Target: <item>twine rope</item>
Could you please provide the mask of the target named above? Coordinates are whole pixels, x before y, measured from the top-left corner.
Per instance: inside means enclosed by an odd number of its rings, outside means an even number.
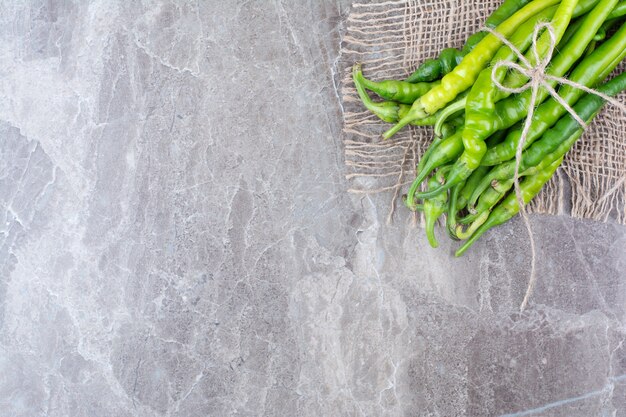
[[[533,235],[523,199],[519,183],[519,170],[521,163],[522,155],[532,122],[537,101],[538,92],[540,88],[545,88],[554,99],[585,129],[587,125],[550,84],[551,81],[561,85],[567,85],[572,87],[600,97],[626,113],[626,106],[614,98],[576,82],[549,74],[547,69],[552,59],[557,43],[553,27],[549,22],[541,22],[534,27],[531,49],[535,63],[534,67],[529,60],[509,41],[496,31],[486,27],[482,29],[492,34],[513,51],[521,64],[505,60],[495,63],[492,68],[491,78],[494,85],[504,92],[516,94],[530,89],[531,95],[528,112],[516,150],[515,159],[514,188],[517,201],[519,205],[520,211],[529,236],[531,252],[531,266],[529,282],[526,292],[520,307],[520,311],[525,310],[536,283],[536,251]],[[500,68],[517,71],[530,80],[520,87],[508,87],[503,85],[498,78],[497,73]],[[545,29],[550,37],[547,51],[543,59],[540,55],[537,47],[539,35]]]

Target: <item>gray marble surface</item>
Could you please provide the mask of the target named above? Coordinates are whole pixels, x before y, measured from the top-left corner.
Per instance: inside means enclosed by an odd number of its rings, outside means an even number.
[[[489,234],[463,259],[454,259],[450,242],[433,251],[403,211],[392,225],[385,224],[388,196],[365,197],[346,194],[340,132],[342,120],[334,70],[349,1],[269,1],[130,2],[49,0],[0,3],[0,284],[0,416],[520,416],[626,416],[626,227],[543,215],[531,217],[538,244],[538,286],[527,311],[518,313],[529,271],[528,241],[519,219]]]

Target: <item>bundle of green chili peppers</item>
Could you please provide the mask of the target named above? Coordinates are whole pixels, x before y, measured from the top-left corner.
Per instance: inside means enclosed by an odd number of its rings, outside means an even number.
[[[529,81],[522,73],[493,66],[500,61],[515,62],[520,59],[510,45],[521,52],[529,63],[536,65],[538,60],[551,59],[546,73],[555,77],[562,77],[612,97],[626,89],[626,73],[622,73],[609,80],[609,76],[626,56],[626,0],[505,0],[487,19],[484,25],[501,36],[483,30],[469,37],[462,49],[445,48],[437,58],[425,61],[405,80],[388,80],[377,82],[366,79],[359,64],[353,67],[353,80],[364,106],[384,121],[396,124],[383,135],[386,140],[406,125],[434,126],[434,139],[416,166],[416,177],[404,198],[408,209],[424,211],[427,239],[433,248],[438,246],[434,230],[435,224],[444,214],[447,232],[454,239],[465,241],[455,254],[460,257],[485,231],[510,219],[521,210],[513,185],[517,167],[519,181],[519,194],[526,205],[551,178],[566,154],[585,129],[551,94],[544,85],[536,90],[535,108],[524,143],[522,157],[516,160],[516,151],[520,142],[522,127],[532,99],[532,90],[520,88]],[[568,85],[557,86],[557,81],[548,81],[550,85],[582,120],[590,122],[607,102],[599,96]],[[549,22],[553,32],[544,31],[537,37],[534,29],[543,22]],[[373,101],[367,90],[379,95],[384,101]],[[508,92],[498,87],[495,81],[507,88]]]

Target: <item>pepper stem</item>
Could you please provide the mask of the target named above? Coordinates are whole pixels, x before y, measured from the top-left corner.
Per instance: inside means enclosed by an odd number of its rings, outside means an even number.
[[[473,222],[479,217],[480,213],[471,213],[462,218],[458,220],[458,223],[465,225]]]
[[[452,115],[464,109],[466,104],[467,98],[465,97],[449,105],[440,112],[437,118],[434,128],[434,134],[437,136],[442,136],[442,129],[443,125],[448,118]]]
[[[460,180],[454,181],[456,180],[451,180],[440,186],[432,190],[429,190],[415,194],[415,198],[422,199],[429,199],[434,197],[446,191],[456,185],[460,182]]]
[[[456,229],[456,234],[459,239],[467,239],[487,220],[490,213],[488,210],[480,214],[477,214],[475,219],[469,226],[466,230],[463,230],[463,226],[459,225]]]

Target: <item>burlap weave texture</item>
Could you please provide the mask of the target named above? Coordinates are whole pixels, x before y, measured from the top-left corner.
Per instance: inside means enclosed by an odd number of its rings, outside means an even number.
[[[366,4],[354,3],[348,18],[340,56],[341,87],[344,115],[343,137],[347,170],[352,192],[363,193],[386,192],[395,203],[415,176],[415,165],[432,139],[432,128],[410,127],[404,129],[390,140],[383,142],[379,137],[389,126],[367,111],[361,104],[351,79],[351,67],[356,62],[362,62],[364,75],[374,80],[404,78],[425,59],[436,56],[444,47],[461,47],[468,36],[478,30],[490,12],[498,6],[499,1],[459,0],[442,1],[426,0],[383,1],[379,0]],[[607,105],[570,152],[552,180],[530,204],[529,211],[550,214],[568,214],[577,218],[586,218],[604,221],[612,217],[622,224],[626,224],[626,115]],[[617,99],[625,101],[626,95],[622,94]]]

